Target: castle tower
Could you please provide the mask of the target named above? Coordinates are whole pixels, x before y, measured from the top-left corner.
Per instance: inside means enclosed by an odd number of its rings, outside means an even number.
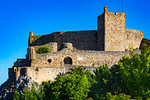
[[[125,49],[125,13],[115,13],[114,15],[114,12],[109,12],[107,11],[107,7],[104,7],[104,13],[99,16],[98,17],[98,44],[99,50],[110,51],[124,51]]]

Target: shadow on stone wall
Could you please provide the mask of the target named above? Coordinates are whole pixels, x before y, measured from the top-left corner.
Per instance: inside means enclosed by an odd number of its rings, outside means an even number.
[[[61,44],[66,43],[72,43],[74,48],[78,49],[79,50],[98,50],[98,47],[97,40],[98,42],[97,38],[98,40],[97,35],[97,31],[74,31],[72,32],[56,32],[51,34],[40,36],[40,37],[36,39],[36,37],[37,37],[39,36],[34,36],[32,37],[34,41],[29,45],[32,46],[37,46],[46,44],[50,42],[57,42],[58,44],[58,49],[60,48]]]
[[[140,49],[142,49],[146,46],[150,46],[150,40],[143,38],[140,45]]]

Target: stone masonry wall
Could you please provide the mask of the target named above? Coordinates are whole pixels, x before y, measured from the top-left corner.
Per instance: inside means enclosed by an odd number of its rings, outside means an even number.
[[[76,50],[73,50],[65,48],[65,49],[62,50],[57,52],[48,53],[42,54],[38,54],[36,55],[36,59],[32,60],[31,63],[31,67],[64,67],[64,60],[66,57],[70,57],[72,60],[72,65],[79,65],[93,67],[97,67],[101,65],[108,64],[109,66],[110,67],[115,64],[117,64],[121,57],[127,55],[128,57],[129,53],[128,51],[113,52],[112,50],[112,52],[106,51],[92,51],[78,50],[80,51]],[[50,63],[49,61],[50,59]]]
[[[49,48],[51,52],[57,52],[58,48],[57,47],[57,43],[55,42],[50,42],[48,43],[43,45],[35,46],[31,46],[29,47],[33,47],[35,51],[34,51],[35,53],[37,49],[41,47],[48,47]]]
[[[76,32],[65,32],[61,34],[61,43],[72,43],[74,48],[78,49],[79,50],[97,50],[97,31],[80,31]]]
[[[26,70],[26,75],[31,77],[34,81],[40,84],[42,84],[43,81],[53,81],[56,79],[54,78],[60,77],[58,76],[64,73],[64,68],[58,68],[50,67],[46,68],[38,67],[27,67]]]
[[[63,68],[58,68],[50,67],[46,68],[38,67],[12,67],[14,68],[9,68],[9,79],[13,82],[15,82],[18,78],[20,76],[25,75],[31,77],[32,79],[33,80],[38,83],[41,84],[42,84],[43,81],[53,81],[57,78],[60,77],[58,76],[65,73],[65,69]]]
[[[126,29],[125,36],[125,49],[130,49],[128,48],[133,47],[135,49],[140,48],[140,45],[143,38],[143,32],[141,31],[129,29]]]
[[[74,48],[81,50],[97,50],[97,31],[74,31],[72,32],[56,32],[48,35],[38,36],[31,36],[29,39],[29,46],[36,46],[48,44],[50,42],[57,42],[58,44],[58,49],[60,48],[61,44],[66,43],[72,43]]]
[[[70,56],[71,56],[71,57],[74,61],[77,60],[73,57],[75,56],[73,52],[72,54],[72,50],[69,49],[68,51],[67,48],[64,48],[63,50],[55,52],[48,53],[38,54],[35,55],[35,60],[34,58],[31,62],[31,67],[64,67],[64,58]],[[75,62],[74,63],[75,65]]]
[[[105,51],[125,51],[125,13],[115,13],[115,14],[112,12],[105,12]]]
[[[104,28],[104,12],[102,15],[98,16],[97,21],[97,25],[98,31],[97,35],[98,41],[98,50],[103,51],[104,51],[104,44],[105,40],[104,42],[105,38],[104,35],[105,37]]]
[[[9,79],[13,81],[15,81],[21,75],[26,75],[30,77],[36,82],[40,84],[44,81],[54,81],[57,77],[58,79],[59,75],[63,74],[69,71],[70,68],[77,65],[84,66],[93,73],[92,71],[96,69],[95,68],[101,65],[109,64],[107,65],[110,67],[115,64],[117,64],[121,57],[127,55],[125,56],[129,56],[129,52],[128,51],[124,52],[120,51],[121,52],[116,52],[106,51],[108,52],[102,51],[87,51],[85,52],[84,50],[80,51],[75,51],[66,48],[61,51],[49,53],[41,54],[37,55],[36,60],[32,62],[32,66],[20,67],[14,67],[9,69]],[[72,59],[72,65],[69,65],[65,64],[59,65],[60,62],[64,62],[62,61],[67,57],[73,58]],[[54,67],[47,66],[50,65],[47,59],[54,59],[56,60],[52,60],[51,65]],[[137,50],[135,53],[139,53],[141,52]],[[39,65],[34,65],[34,64],[38,64]],[[54,57],[55,54],[55,59]]]

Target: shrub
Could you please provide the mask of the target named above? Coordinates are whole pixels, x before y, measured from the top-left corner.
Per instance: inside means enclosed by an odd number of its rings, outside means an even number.
[[[19,92],[16,90],[14,93],[14,100],[40,100],[43,98],[40,98],[39,94],[35,89],[33,86],[31,90],[27,90],[25,89],[24,88],[23,93]]]
[[[117,95],[112,95],[109,91],[106,96],[106,99],[104,100],[131,100],[131,95],[130,97],[130,95],[127,95],[123,93],[121,93]],[[134,99],[132,99],[132,100],[136,100]]]
[[[50,52],[50,49],[47,47],[41,47],[37,49],[36,52],[41,54],[42,53],[46,53]]]

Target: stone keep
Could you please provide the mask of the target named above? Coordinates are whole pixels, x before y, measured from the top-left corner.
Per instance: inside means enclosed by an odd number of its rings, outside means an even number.
[[[29,45],[27,52],[26,59],[17,59],[17,60],[12,68],[9,68],[9,79],[12,81],[16,81],[19,76],[22,75],[26,75],[30,77],[36,82],[40,84],[44,81],[53,81],[60,75],[69,71],[69,69],[73,66],[84,66],[91,70],[101,65],[108,64],[109,67],[114,66],[112,65],[117,64],[121,57],[126,55],[127,57],[129,54],[129,48],[132,47],[135,49],[135,53],[140,53],[142,48],[143,44],[150,44],[149,40],[143,38],[143,32],[141,31],[136,30],[128,29],[125,28],[125,13],[119,13],[109,12],[107,11],[107,7],[104,8],[104,13],[98,16],[97,23],[98,30],[83,31],[61,32],[56,32],[46,35],[33,35],[32,31],[29,34],[28,46]],[[39,54],[35,51],[39,48],[42,47],[44,46],[48,47],[51,51],[52,52],[48,53]]]

